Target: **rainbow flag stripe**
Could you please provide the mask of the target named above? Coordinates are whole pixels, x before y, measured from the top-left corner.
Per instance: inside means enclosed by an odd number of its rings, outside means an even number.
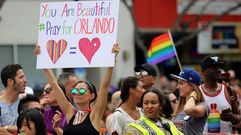
[[[153,40],[150,47],[149,48],[147,55],[147,59],[146,59],[149,64],[156,64],[173,57],[176,56],[174,48],[173,44],[174,45],[168,32],[167,32],[153,39]]]

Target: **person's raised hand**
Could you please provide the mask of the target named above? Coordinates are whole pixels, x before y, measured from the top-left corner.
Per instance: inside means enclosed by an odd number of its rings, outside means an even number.
[[[222,110],[221,115],[220,113],[220,118],[224,121],[229,121],[233,124],[234,124],[238,123],[237,119],[235,115],[235,113],[234,115],[230,108],[229,108],[227,109]]]
[[[54,129],[59,128],[59,123],[61,119],[61,113],[57,110],[53,118],[53,127]]]
[[[34,55],[35,53],[36,57],[38,55],[41,53],[40,46],[38,43],[35,45]]]
[[[116,62],[116,58],[120,50],[119,44],[114,44],[112,49],[112,53],[115,53],[115,60]]]

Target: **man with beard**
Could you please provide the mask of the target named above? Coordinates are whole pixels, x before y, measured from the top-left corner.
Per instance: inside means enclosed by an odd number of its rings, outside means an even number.
[[[1,74],[1,79],[3,84],[5,88],[4,92],[0,95],[0,130],[1,134],[4,133],[8,134],[7,133],[7,131],[11,133],[12,133],[16,132],[17,128],[16,125],[18,114],[17,109],[19,102],[20,99],[19,96],[20,93],[24,93],[25,88],[27,81],[22,66],[18,64],[9,64],[2,69]]]
[[[235,114],[234,115],[231,111],[227,112],[222,110],[229,108],[228,110],[231,110],[232,106],[231,105],[231,99],[227,90],[227,89],[226,85],[222,83],[218,83],[219,78],[221,71],[220,73],[220,69],[224,64],[224,62],[220,60],[218,56],[208,56],[203,59],[201,66],[201,71],[202,69],[204,79],[204,83],[199,86],[206,102],[211,111],[211,104],[216,104],[216,109],[221,113],[220,128],[220,133],[232,133],[232,124],[236,124],[237,122],[237,118]],[[204,128],[204,133],[208,133],[208,125],[206,121],[206,124]],[[227,118],[225,118],[221,116],[225,116]]]

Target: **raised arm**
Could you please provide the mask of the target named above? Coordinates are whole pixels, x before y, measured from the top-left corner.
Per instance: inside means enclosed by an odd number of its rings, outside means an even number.
[[[108,67],[104,76],[101,81],[100,87],[98,92],[97,101],[93,108],[91,113],[90,116],[92,120],[92,123],[99,128],[100,128],[100,125],[99,125],[102,119],[107,102],[108,87],[109,87],[112,77],[113,67]],[[119,45],[117,44],[115,44],[112,49],[112,53],[113,53],[117,54],[115,56],[115,59],[119,51]]]
[[[201,104],[196,105],[197,95],[195,91],[193,91],[186,102],[185,106],[184,107],[184,112],[188,115],[195,117],[201,117],[205,116],[206,112],[207,112],[204,104],[201,103]]]
[[[56,96],[56,101],[57,99],[58,104],[65,115],[65,116],[67,120],[68,122],[74,114],[75,112],[74,108],[71,104],[66,98],[63,92],[59,86],[56,78],[52,70],[50,69],[44,69],[44,74],[46,78],[51,86],[53,91]],[[35,55],[39,55],[41,51],[40,50],[40,46],[37,44],[35,49],[34,52]]]

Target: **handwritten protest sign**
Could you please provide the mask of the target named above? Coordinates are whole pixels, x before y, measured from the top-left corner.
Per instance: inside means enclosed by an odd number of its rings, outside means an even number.
[[[106,67],[114,65],[114,54],[111,53],[111,49],[116,40],[118,20],[119,10],[119,0],[106,0],[104,1],[89,1],[67,2],[51,2],[41,3],[40,8],[39,35],[39,42],[41,49],[41,54],[37,58],[37,68],[62,68],[85,67]]]

